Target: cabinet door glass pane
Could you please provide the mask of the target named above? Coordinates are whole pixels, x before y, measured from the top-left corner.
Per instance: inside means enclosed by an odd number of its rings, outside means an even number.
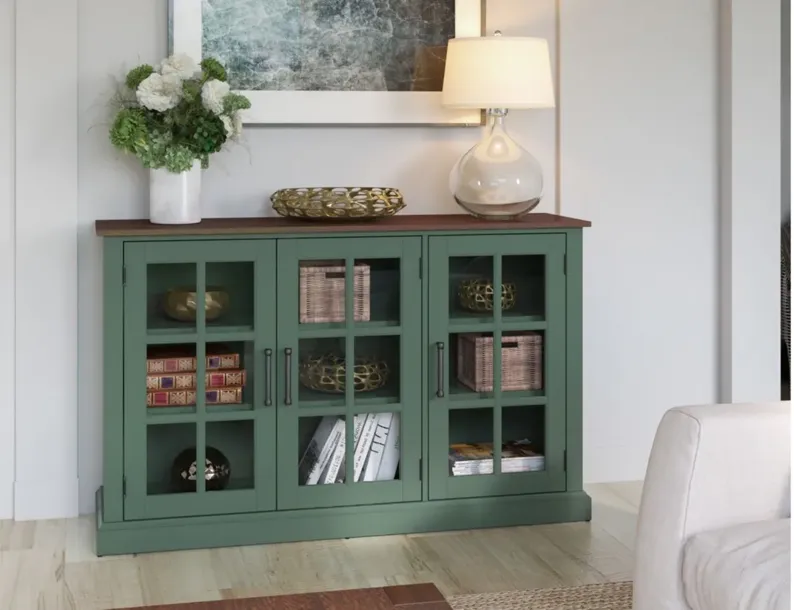
[[[301,339],[299,343],[298,356],[299,405],[303,407],[330,406],[340,406],[345,404],[346,382],[346,342],[343,336],[338,338]]]
[[[494,409],[489,407],[482,408],[456,409],[449,409],[449,467],[451,476],[472,476],[493,474],[493,433]]]
[[[400,445],[400,413],[367,413],[353,416],[352,435],[347,429],[347,419],[344,415],[300,418],[300,430],[298,481],[300,486],[342,484],[350,480],[356,482],[399,481]],[[348,459],[352,460],[348,467]]]
[[[203,393],[205,408],[209,411],[249,410],[253,407],[254,383],[254,346],[252,342],[229,342],[225,343],[207,343],[204,352],[204,367],[199,367],[198,357],[199,351],[196,344],[151,345],[147,347],[146,380],[146,399],[147,417],[154,418],[161,416],[195,412],[199,396]],[[204,369],[203,379],[199,379],[198,368]]]
[[[355,364],[353,373],[354,395],[354,403],[372,405],[396,403],[400,402],[400,365],[401,353],[400,346],[401,342],[399,336],[359,336],[355,338]]]
[[[498,294],[495,294],[494,277],[494,258],[490,256],[460,256],[449,258],[449,316],[451,322],[489,322],[493,320],[494,306],[498,299]]]
[[[208,332],[249,331],[254,328],[254,262],[207,262],[206,267],[206,324]]]
[[[149,264],[146,271],[147,329],[150,334],[161,332],[195,332],[196,324],[196,308],[199,297],[196,293],[197,273],[196,263],[164,264]]]
[[[299,439],[298,446],[298,484],[302,486],[335,484],[344,482],[346,446],[346,419],[344,415],[327,415],[329,416],[300,417],[298,428]]]
[[[147,425],[146,482],[147,495],[158,495],[178,493],[196,493],[196,482],[195,449],[197,441],[197,426],[194,423]]]
[[[206,422],[206,490],[214,492],[226,490],[253,489],[255,477],[254,442],[254,420],[239,420],[237,421]]]
[[[544,333],[540,331],[507,331],[501,334],[501,350],[498,352],[493,333],[449,333],[450,400],[466,400],[477,396],[481,398],[492,397],[495,390],[500,388],[506,394],[536,397],[544,395],[544,356],[543,343]]]
[[[254,262],[207,262],[205,269],[205,287],[203,291],[199,289],[196,263],[157,263],[147,265],[147,331],[152,335],[195,332],[197,324],[197,309],[204,303],[205,324],[208,332],[227,332],[231,330],[252,330],[254,317],[253,290]]]
[[[539,321],[545,319],[545,273],[546,257],[542,255],[507,255],[502,257],[503,306],[502,314],[506,322],[516,323],[523,319],[530,321]]]
[[[545,471],[545,411],[543,407],[535,406],[502,407],[502,440],[503,444],[501,470],[504,474],[523,472]]]
[[[369,303],[363,309],[369,311],[369,319],[356,321],[368,321],[385,325],[395,325],[399,324],[401,312],[400,310],[401,260],[396,258],[386,259],[355,259],[355,269],[364,268],[369,275],[369,295],[364,294],[364,301]],[[362,288],[366,287],[365,281]]]
[[[400,435],[400,414],[388,412],[356,415],[356,443],[354,451],[354,457],[353,480],[357,483],[365,483],[381,481],[391,481],[400,479],[400,458],[401,454]]]
[[[337,260],[302,260],[299,264],[299,324],[342,324],[346,321],[347,309],[351,309],[354,322],[370,321],[370,311],[369,298],[371,286],[370,267],[363,263],[358,263],[352,268],[353,280],[351,289],[353,294],[348,295],[348,269],[344,259]],[[346,308],[346,301],[350,295],[352,299],[350,307]]]

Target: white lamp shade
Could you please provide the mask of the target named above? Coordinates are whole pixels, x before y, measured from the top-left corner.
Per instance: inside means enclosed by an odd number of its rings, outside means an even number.
[[[494,36],[449,39],[442,93],[442,104],[447,107],[487,109],[491,108],[512,109],[553,108],[555,103],[550,57],[547,40],[541,38]]]

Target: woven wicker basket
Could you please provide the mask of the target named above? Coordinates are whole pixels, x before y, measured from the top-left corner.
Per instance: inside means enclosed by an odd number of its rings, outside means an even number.
[[[502,336],[501,391],[540,390],[543,386],[543,357],[542,334],[530,332],[522,335]],[[460,382],[475,392],[490,392],[494,391],[493,366],[493,337],[475,333],[458,335],[457,377]]]
[[[313,261],[300,263],[300,323],[325,323],[345,321],[346,268],[342,261]],[[354,301],[353,305],[354,321],[370,321],[370,266],[363,263],[356,263],[354,267]]]

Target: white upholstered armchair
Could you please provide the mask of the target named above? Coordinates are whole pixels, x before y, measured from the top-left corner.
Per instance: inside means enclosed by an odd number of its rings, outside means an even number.
[[[715,405],[672,409],[665,414],[657,430],[643,488],[636,543],[634,610],[788,610],[790,606],[790,402],[767,404]]]

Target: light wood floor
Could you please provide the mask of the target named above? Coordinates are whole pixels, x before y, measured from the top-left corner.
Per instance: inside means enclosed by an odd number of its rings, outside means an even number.
[[[98,558],[93,553],[93,518],[30,522],[0,522],[0,610],[105,610],[132,606],[426,582],[434,582],[445,595],[450,595],[630,580],[637,510],[641,489],[641,483],[599,484],[587,488],[594,502],[593,522],[290,544]]]

